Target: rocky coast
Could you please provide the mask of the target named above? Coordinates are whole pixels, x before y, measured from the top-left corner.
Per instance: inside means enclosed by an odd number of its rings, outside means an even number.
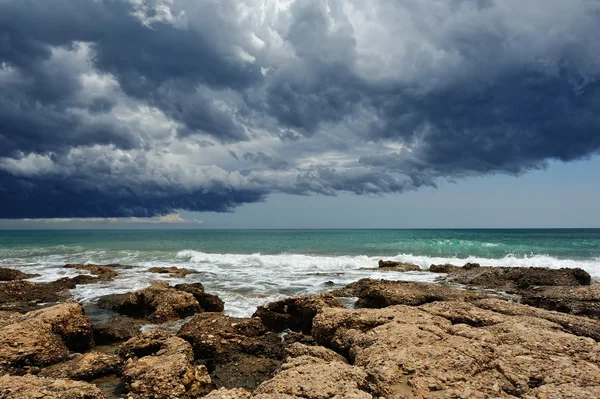
[[[0,269],[0,399],[116,399],[294,399],[522,398],[527,399],[600,398],[600,285],[581,269],[519,268],[488,267],[470,263],[463,266],[433,264],[429,270],[439,275],[437,284],[396,281],[393,273],[415,270],[415,265],[381,260],[379,268],[390,273],[386,280],[362,279],[340,289],[309,296],[287,298],[258,307],[252,317],[237,318],[224,315],[224,302],[199,283],[170,285],[164,281],[130,293],[103,296],[97,302],[80,304],[71,298],[69,290],[79,284],[92,284],[117,278],[123,265],[64,265],[85,274],[42,284],[26,281],[33,276],[13,269]],[[182,278],[193,271],[173,267],[152,271]]]

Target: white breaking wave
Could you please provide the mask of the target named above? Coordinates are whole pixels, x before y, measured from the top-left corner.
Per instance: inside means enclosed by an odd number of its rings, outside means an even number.
[[[463,258],[422,256],[402,254],[393,257],[371,256],[329,256],[298,254],[230,254],[208,253],[191,250],[176,252],[76,251],[60,254],[45,254],[33,258],[5,257],[0,265],[15,267],[23,271],[43,275],[31,281],[50,281],[86,272],[61,267],[66,263],[118,263],[132,267],[120,269],[120,276],[113,281],[89,285],[81,285],[72,291],[76,299],[83,301],[93,301],[101,296],[113,293],[122,293],[144,288],[157,280],[167,281],[172,284],[195,282],[202,282],[208,292],[217,294],[226,302],[226,313],[233,316],[249,316],[262,304],[289,296],[315,293],[341,287],[362,278],[390,279],[412,281],[433,282],[439,275],[427,272],[431,264],[449,264],[462,265],[467,262],[473,262],[488,266],[572,268],[579,267],[587,271],[595,280],[600,280],[600,258],[584,260],[560,259],[545,255],[518,256],[510,255],[497,259],[474,257]],[[379,258],[417,264],[423,271],[405,273],[376,270]],[[153,266],[174,266],[187,268],[198,272],[181,279],[172,279],[167,276],[144,271]]]

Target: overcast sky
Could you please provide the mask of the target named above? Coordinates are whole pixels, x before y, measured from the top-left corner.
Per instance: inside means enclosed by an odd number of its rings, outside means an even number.
[[[318,227],[600,227],[600,160],[600,2],[591,0],[0,0],[0,227],[153,227],[223,228]]]

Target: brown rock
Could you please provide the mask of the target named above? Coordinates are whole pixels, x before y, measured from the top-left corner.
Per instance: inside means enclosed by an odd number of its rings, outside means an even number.
[[[541,308],[577,315],[590,317],[596,319],[600,319],[600,284],[597,283],[589,286],[564,287],[533,287],[520,293],[522,303]]]
[[[169,274],[170,277],[175,278],[183,278],[188,275],[196,272],[188,269],[175,267],[153,267],[147,270],[147,272],[157,273],[162,274]]]
[[[211,294],[207,294],[204,290],[204,286],[200,283],[192,283],[190,284],[179,284],[175,285],[175,288],[181,291],[187,292],[193,295],[199,303],[203,310],[207,312],[222,312],[224,309],[224,303],[218,296]]]
[[[123,294],[108,295],[100,298],[97,303],[100,308],[113,310],[123,315],[147,320],[154,323],[162,323],[190,316],[203,310],[192,294],[178,290],[165,284],[155,284],[148,288],[134,292]]]
[[[335,361],[343,363],[347,363],[347,359],[335,352],[330,349],[320,346],[312,346],[306,345],[299,343],[294,343],[285,349],[285,353],[290,357],[310,356],[316,358],[320,359],[326,362],[331,362]]]
[[[523,290],[533,286],[573,286],[590,285],[591,281],[590,275],[582,269],[576,268],[567,268],[557,269],[534,267],[529,268],[511,267],[477,267],[468,269],[463,267],[460,271],[455,271],[447,277],[448,281],[452,281],[461,284],[478,286],[486,288],[499,289],[513,291]]]
[[[486,295],[470,291],[462,290],[439,285],[415,282],[410,282],[366,279],[362,279],[357,282],[352,284],[348,288],[352,289],[352,295],[359,298],[355,305],[358,308],[380,308],[400,304],[415,306],[426,303],[437,301],[446,301],[453,300],[466,301],[478,299],[486,297]]]
[[[122,361],[118,356],[97,352],[90,352],[83,355],[80,355],[71,360],[51,366],[41,370],[40,375],[46,377],[65,379],[90,381],[100,377],[112,374],[120,374]]]
[[[270,378],[281,365],[281,361],[267,358],[248,355],[238,355],[225,362],[217,363],[211,373],[212,380],[217,387],[232,388],[241,388],[252,391],[263,382]]]
[[[106,399],[106,397],[98,388],[93,385],[83,382],[38,377],[29,375],[19,377],[6,375],[0,378],[0,398],[5,399]]]
[[[401,272],[415,271],[419,271],[422,269],[417,265],[403,262],[389,261],[379,260],[378,265],[380,269],[384,269],[396,271]]]
[[[164,331],[154,330],[133,338],[122,345],[117,352],[126,360],[123,378],[129,399],[152,399],[195,398],[207,393],[214,388],[205,366],[194,366],[192,348],[187,342]]]
[[[522,313],[514,316],[483,308],[478,305],[498,306],[503,301],[487,299],[471,303],[462,301],[449,301],[428,303],[417,307],[398,305],[380,309],[364,309],[352,310],[328,308],[314,318],[312,335],[320,343],[348,355],[356,366],[366,371],[370,391],[375,396],[394,398],[461,398],[514,397],[535,398],[543,392],[550,397],[564,397],[565,386],[573,387],[580,397],[596,397],[600,389],[600,345],[592,339],[569,334],[561,325],[546,319],[550,312],[532,308],[532,314],[509,307],[504,312]]]
[[[99,277],[100,280],[105,281],[111,280],[119,275],[115,268],[121,266],[117,264],[106,265],[86,264],[66,264],[63,268],[72,268],[80,270],[84,270],[88,271],[92,274]]]
[[[93,325],[93,329],[94,339],[97,345],[104,345],[127,340],[142,333],[140,329],[144,323],[143,321],[125,316],[117,316],[102,321]]]
[[[18,270],[0,267],[0,281],[6,281],[21,280],[41,276],[38,274],[31,274],[22,272]]]
[[[334,307],[344,308],[343,303],[329,292],[316,295],[293,297],[270,303],[259,307],[252,317],[259,317],[265,325],[270,329],[277,332],[287,329],[308,333],[312,328],[312,321],[316,314],[320,312],[323,308]]]
[[[266,328],[258,318],[235,318],[216,313],[203,313],[197,315],[184,325],[177,335],[187,341],[192,345],[196,359],[207,359],[220,362],[226,361],[232,357],[242,354],[278,359],[282,357],[282,345],[281,338],[275,334],[268,332]]]
[[[243,389],[232,389],[220,388],[220,389],[213,391],[204,397],[204,399],[251,399],[251,394],[247,391]]]
[[[432,264],[429,269],[430,272],[437,273],[454,273],[459,272],[464,270],[462,267],[450,264],[442,264],[438,265]]]

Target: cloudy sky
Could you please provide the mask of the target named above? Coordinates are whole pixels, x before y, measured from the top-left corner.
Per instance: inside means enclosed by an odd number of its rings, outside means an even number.
[[[281,227],[415,227],[600,226],[597,205],[600,189],[600,2],[593,0],[0,0],[0,227],[94,226]]]

